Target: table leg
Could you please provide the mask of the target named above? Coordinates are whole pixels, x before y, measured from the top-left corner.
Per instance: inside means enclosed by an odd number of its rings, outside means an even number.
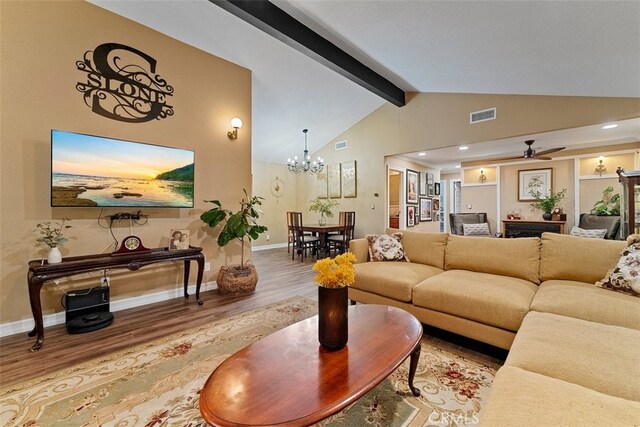
[[[420,390],[415,387],[413,383],[418,364],[419,358],[421,351],[421,344],[419,341],[417,345],[413,351],[410,357],[410,363],[408,383],[413,395],[417,397],[420,396]]]
[[[36,341],[31,350],[32,352],[36,352],[42,347],[44,339],[44,332],[42,312],[40,293],[44,281],[37,277],[34,277],[31,271],[28,275],[28,283],[30,304],[35,324],[34,329],[28,333],[28,337],[36,336]]]
[[[188,259],[184,260],[184,281],[183,279],[184,287],[184,298],[188,298],[189,297],[188,290],[188,285],[190,270],[190,261],[191,260]]]
[[[200,292],[202,281],[204,269],[204,255],[200,253],[197,257],[196,261],[198,265],[197,279],[196,288],[196,300],[199,305],[203,305],[203,301],[200,298]]]

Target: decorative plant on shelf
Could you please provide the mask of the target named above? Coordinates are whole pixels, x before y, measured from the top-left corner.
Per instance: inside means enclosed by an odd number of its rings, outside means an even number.
[[[620,193],[612,194],[614,190],[613,186],[609,186],[603,191],[602,200],[596,202],[593,207],[591,211],[592,214],[601,215],[611,215],[611,216],[620,214]]]
[[[558,192],[554,192],[551,188],[546,196],[542,196],[542,193],[538,191],[532,191],[531,194],[537,200],[531,203],[531,207],[544,211],[543,218],[547,220],[551,218],[551,213],[553,210],[562,200],[565,197],[567,189],[565,188]]]
[[[326,222],[325,216],[329,218],[333,217],[332,209],[337,207],[340,205],[337,201],[329,199],[321,199],[317,198],[309,203],[311,203],[309,210],[320,213],[319,224],[323,226]]]
[[[58,221],[45,221],[37,224],[37,229],[34,231],[38,231],[42,235],[36,241],[44,243],[51,248],[55,248],[69,240],[63,236],[63,230],[72,227],[69,225],[65,225],[67,221],[71,221],[67,218],[63,218]]]
[[[213,229],[226,220],[225,224],[217,238],[217,242],[220,247],[224,247],[234,239],[241,243],[241,262],[240,266],[221,268],[216,281],[221,293],[247,293],[253,291],[257,282],[257,273],[248,260],[246,265],[244,259],[244,253],[245,239],[254,240],[269,229],[265,226],[258,225],[257,220],[262,212],[256,207],[261,205],[263,198],[256,196],[250,197],[245,189],[243,189],[245,197],[240,202],[241,207],[239,211],[235,212],[223,208],[220,200],[209,200],[205,202],[214,203],[215,207],[201,214],[200,219]]]
[[[63,218],[58,221],[45,221],[37,224],[36,230],[41,236],[36,241],[44,243],[51,248],[47,258],[49,264],[60,263],[62,260],[62,256],[58,248],[63,243],[67,242],[68,240],[63,234],[63,230],[70,228],[72,227],[65,223],[71,219]]]

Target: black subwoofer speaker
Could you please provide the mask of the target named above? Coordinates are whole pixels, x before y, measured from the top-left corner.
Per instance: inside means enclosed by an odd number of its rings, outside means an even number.
[[[100,329],[109,325],[113,322],[113,315],[110,311],[109,292],[109,287],[100,287],[90,289],[78,290],[65,295],[64,299],[66,328],[69,333],[82,333]]]

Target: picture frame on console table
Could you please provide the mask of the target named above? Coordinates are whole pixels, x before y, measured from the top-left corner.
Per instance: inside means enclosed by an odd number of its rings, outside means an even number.
[[[532,194],[532,192],[540,192],[543,198],[548,195],[552,187],[553,168],[544,168],[542,169],[536,169],[518,170],[518,201],[525,202],[529,202],[537,200]]]
[[[189,249],[190,245],[190,233],[188,229],[172,229],[170,235],[169,250],[172,251],[178,250]]]

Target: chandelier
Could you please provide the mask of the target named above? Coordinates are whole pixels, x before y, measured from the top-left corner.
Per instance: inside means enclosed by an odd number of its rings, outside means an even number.
[[[308,129],[303,129],[304,136],[305,140],[305,147],[302,160],[300,162],[296,155],[292,160],[291,158],[287,159],[287,165],[290,172],[298,174],[304,172],[304,173],[309,172],[313,174],[320,173],[324,167],[324,163],[323,158],[319,157],[312,162],[309,155],[307,147],[307,135]]]

